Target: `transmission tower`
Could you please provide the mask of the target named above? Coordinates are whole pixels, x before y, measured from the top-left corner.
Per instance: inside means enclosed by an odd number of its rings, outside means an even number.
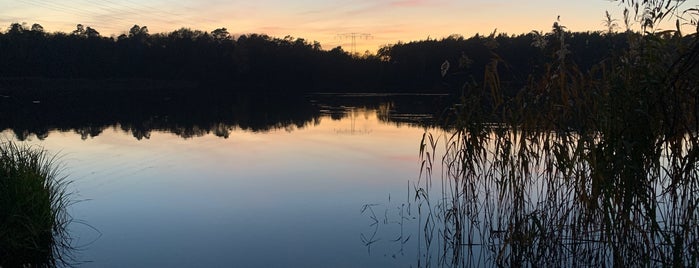
[[[350,38],[351,40],[351,48],[352,54],[356,54],[357,53],[356,48],[356,41],[358,38],[367,40],[372,37],[371,34],[366,33],[362,33],[352,32],[350,33],[346,33],[338,34],[339,39],[340,38]]]

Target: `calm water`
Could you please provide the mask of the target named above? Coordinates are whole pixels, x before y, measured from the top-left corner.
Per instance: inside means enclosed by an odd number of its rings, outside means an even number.
[[[447,131],[427,127],[447,110],[450,97],[439,95],[373,94],[314,94],[306,96],[195,94],[184,92],[59,92],[49,95],[22,91],[0,97],[0,139],[34,144],[59,155],[76,201],[69,211],[76,220],[70,227],[76,257],[83,267],[465,267],[529,265],[538,266],[659,266],[697,263],[697,169],[687,160],[696,153],[696,136],[688,135],[658,155],[647,154],[658,162],[640,175],[646,186],[626,185],[612,172],[603,190],[592,174],[593,168],[605,170],[605,164],[587,160],[587,151],[580,151],[577,133],[558,132],[543,141],[537,134],[528,138],[513,128],[485,127],[477,137],[465,132],[453,136]],[[575,151],[585,153],[574,166],[567,164],[565,156]],[[421,141],[427,130],[428,137],[421,157]],[[598,146],[591,138],[585,146]]]
[[[140,121],[120,118],[76,125],[49,120],[35,132],[36,126],[5,126],[0,139],[19,139],[59,154],[65,166],[65,173],[75,182],[70,186],[76,200],[82,200],[71,207],[71,214],[78,222],[71,225],[71,233],[80,249],[76,254],[83,267],[405,267],[416,264],[418,239],[409,235],[407,230],[418,230],[417,223],[408,223],[415,216],[405,215],[406,222],[400,223],[401,204],[405,204],[409,196],[409,182],[416,180],[419,173],[419,142],[426,129],[415,122],[429,117],[422,111],[404,111],[385,96],[334,96],[306,99],[311,103],[310,118],[298,120],[270,120],[271,115],[259,116],[268,120],[263,127],[250,127],[239,119],[233,123],[224,121],[178,123],[176,114],[155,114]],[[372,105],[358,105],[363,98],[371,99]],[[362,212],[363,205],[375,205]],[[373,211],[379,222],[371,219]],[[39,113],[33,117],[46,118]]]

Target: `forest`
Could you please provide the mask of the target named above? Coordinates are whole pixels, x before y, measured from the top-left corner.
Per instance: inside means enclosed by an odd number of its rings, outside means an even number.
[[[339,47],[328,49],[316,42],[289,36],[281,38],[260,34],[233,36],[224,27],[209,32],[184,28],[168,33],[149,33],[147,26],[135,25],[124,35],[105,37],[93,28],[79,24],[71,33],[47,32],[41,25],[13,23],[0,36],[0,129],[12,129],[17,140],[44,139],[54,130],[77,132],[83,140],[97,136],[110,128],[130,133],[135,139],[148,139],[153,131],[165,131],[187,138],[212,134],[226,139],[237,129],[259,132],[284,129],[288,131],[315,124],[330,111],[356,107],[377,111],[377,118],[383,122],[424,127],[417,160],[418,178],[409,182],[407,203],[387,205],[378,218],[379,204],[370,201],[360,209],[372,221],[370,231],[359,235],[364,245],[377,247],[379,226],[394,224],[399,233],[386,234],[382,240],[401,250],[410,238],[418,243],[417,267],[523,267],[699,267],[699,64],[699,8],[679,9],[684,0],[617,0],[625,6],[622,32],[608,13],[604,32],[572,32],[556,21],[550,31],[513,35],[495,32],[465,37],[459,35],[387,45],[375,53],[352,54]],[[29,232],[5,232],[17,236],[2,240],[0,247],[12,244],[11,250],[0,249],[0,267],[62,261],[62,255],[52,256],[55,248],[70,247],[61,216],[69,202],[64,198],[52,202],[47,196],[62,196],[61,180],[55,188],[44,190],[19,183],[1,187],[13,195],[0,195],[6,207],[15,206],[15,211],[36,211],[16,204],[40,204],[37,220],[7,226]],[[30,174],[34,186],[57,180],[36,171],[49,170],[15,164],[40,163],[41,154],[22,154],[24,149],[12,145],[0,150],[10,174]],[[337,97],[350,91],[422,92],[418,101],[385,101],[378,97],[363,106],[347,104]],[[406,120],[405,115],[433,115],[433,122]],[[37,235],[45,243],[19,244],[9,243]],[[144,89],[188,87],[194,91],[160,91]],[[411,236],[404,222],[417,223],[416,236]],[[675,30],[660,30],[659,24],[674,21]],[[26,193],[41,193],[41,203],[34,202]],[[26,258],[14,252],[41,253]],[[332,120],[346,115],[329,113]],[[1,262],[15,256],[16,263]],[[381,165],[390,165],[389,161],[374,161]]]
[[[288,36],[281,38],[260,34],[231,35],[225,27],[210,32],[185,28],[166,33],[149,33],[147,26],[134,25],[127,33],[110,37],[102,36],[96,29],[80,24],[71,32],[48,32],[40,24],[12,23],[0,36],[0,89],[27,87],[38,80],[71,81],[82,79],[93,81],[186,81],[199,87],[213,87],[223,90],[241,92],[266,92],[401,91],[415,91],[454,90],[467,81],[481,82],[494,54],[499,58],[500,79],[509,91],[516,92],[527,80],[529,75],[546,72],[544,62],[549,62],[556,48],[553,42],[545,42],[554,34],[534,31],[527,34],[512,35],[494,32],[487,35],[478,34],[467,38],[456,34],[439,39],[430,39],[385,45],[375,53],[353,54],[340,47],[325,49],[319,42]],[[619,33],[611,30],[604,32],[565,32],[570,58],[581,70],[585,70],[606,58],[626,48],[629,32]],[[443,76],[440,67],[447,60],[450,67]]]

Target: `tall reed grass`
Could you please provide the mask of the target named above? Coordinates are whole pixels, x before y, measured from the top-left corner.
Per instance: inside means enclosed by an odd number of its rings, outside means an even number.
[[[415,196],[421,212],[423,242],[418,266],[478,267],[483,266],[508,266],[559,267],[582,266],[604,267],[651,266],[695,267],[699,265],[699,91],[699,32],[688,35],[681,34],[679,16],[676,30],[654,31],[654,27],[670,14],[683,15],[677,10],[682,1],[622,1],[632,9],[623,12],[628,26],[628,17],[638,18],[642,33],[627,31],[629,49],[610,56],[591,70],[581,70],[570,60],[565,28],[557,22],[550,33],[544,36],[551,58],[540,76],[531,75],[528,84],[516,97],[508,98],[501,93],[497,66],[501,61],[495,52],[482,84],[465,85],[462,101],[453,108],[446,133],[425,133],[421,145],[422,166]],[[695,16],[697,9],[686,9]]]
[[[70,239],[68,235],[67,228],[72,219],[67,212],[67,208],[71,204],[70,195],[66,188],[70,181],[60,174],[60,167],[55,156],[51,155],[41,148],[17,144],[10,141],[1,141],[0,146],[0,267],[50,267],[69,264],[72,259]]]

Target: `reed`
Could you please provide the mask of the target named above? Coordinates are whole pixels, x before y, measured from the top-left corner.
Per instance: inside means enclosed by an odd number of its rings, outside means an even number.
[[[0,142],[0,266],[5,267],[53,267],[59,265],[69,265],[72,259],[70,239],[68,235],[67,228],[72,219],[67,212],[67,208],[71,204],[70,195],[66,188],[70,181],[60,174],[60,166],[57,162],[57,157],[49,154],[44,149],[25,145],[20,145],[10,141]]]
[[[445,132],[438,134],[426,132],[421,143],[422,166],[415,197],[421,210],[424,258],[419,260],[419,266],[469,267],[474,266],[551,266],[555,267],[584,266],[667,266],[682,267],[699,265],[699,128],[699,69],[699,32],[684,37],[679,29],[653,32],[654,26],[671,14],[687,14],[677,11],[681,1],[624,1],[636,15],[643,33],[627,32],[629,48],[604,60],[591,70],[580,70],[569,58],[565,27],[556,22],[543,43],[552,56],[541,75],[530,76],[528,85],[515,97],[508,98],[501,93],[497,64],[501,61],[493,49],[492,68],[488,68],[482,84],[466,84],[461,102],[453,108]]]

